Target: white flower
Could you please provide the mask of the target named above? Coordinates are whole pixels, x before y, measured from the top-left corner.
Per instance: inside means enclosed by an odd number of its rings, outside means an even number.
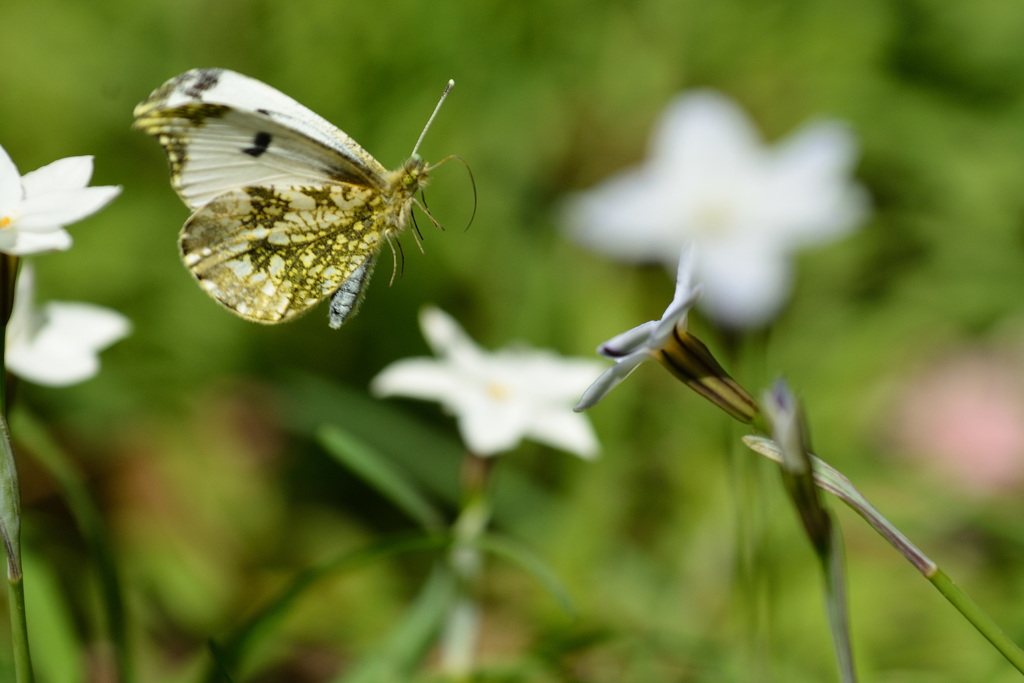
[[[85,303],[51,302],[41,309],[34,309],[34,274],[29,264],[24,263],[18,278],[13,310],[6,332],[6,368],[22,379],[39,384],[53,386],[66,386],[86,380],[97,374],[99,367],[98,352],[126,336],[130,331],[130,322],[121,314],[107,308]]]
[[[573,401],[601,370],[600,364],[585,360],[564,358],[550,351],[516,348],[488,352],[478,347],[448,314],[429,306],[421,312],[420,321],[424,336],[438,358],[412,358],[393,363],[374,378],[370,390],[381,396],[399,395],[437,401],[456,416],[461,435],[468,449],[480,456],[489,456],[514,448],[524,436],[590,459],[598,453],[598,442],[589,421],[571,411]]]
[[[92,174],[93,164],[91,156],[71,157],[59,160],[22,176],[4,149],[0,146],[0,252],[19,256],[47,251],[68,249],[72,243],[71,237],[64,229],[65,225],[78,221],[98,211],[119,195],[121,188],[113,186],[87,187]]]
[[[737,419],[750,423],[758,410],[748,394],[721,367],[704,344],[687,332],[687,314],[702,294],[702,285],[693,285],[694,250],[686,244],[680,252],[674,298],[660,320],[647,322],[615,337],[598,347],[598,354],[617,361],[608,369],[585,391],[575,410],[582,411],[594,406],[642,363],[649,360],[658,361],[679,379]]]
[[[695,273],[707,288],[701,304],[718,322],[735,327],[758,326],[774,317],[788,297],[791,286],[791,254],[801,247],[832,240],[852,230],[862,221],[867,209],[867,194],[849,178],[857,156],[856,142],[848,128],[836,121],[809,124],[774,148],[766,148],[748,117],[723,95],[708,91],[698,91],[678,97],[664,113],[652,139],[648,161],[570,199],[567,212],[567,225],[574,239],[595,250],[626,260],[662,262],[671,269],[683,244],[692,240],[700,249]]]

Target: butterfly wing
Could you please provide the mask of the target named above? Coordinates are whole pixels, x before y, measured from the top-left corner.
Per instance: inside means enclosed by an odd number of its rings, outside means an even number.
[[[246,319],[267,324],[282,322],[300,314],[328,296],[344,289],[350,296],[346,308],[337,316],[332,309],[331,324],[337,328],[357,305],[381,241],[382,200],[378,191],[351,185],[324,186],[273,186],[240,188],[224,192],[196,211],[185,225],[179,238],[183,261],[207,292],[225,307]]]
[[[225,192],[239,188],[267,185],[295,186],[343,183],[382,190],[385,186],[387,171],[349,136],[298,102],[260,81],[223,69],[194,69],[168,81],[135,109],[135,127],[155,137],[168,154],[173,186],[187,206],[197,209]]]

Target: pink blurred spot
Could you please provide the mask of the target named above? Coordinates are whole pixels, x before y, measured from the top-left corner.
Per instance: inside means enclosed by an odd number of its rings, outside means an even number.
[[[896,417],[898,445],[914,458],[931,466],[967,492],[984,495],[993,495],[1018,489],[1024,481],[1024,384],[1019,363],[1006,358],[975,352],[951,357],[937,364],[913,381],[903,394]]]

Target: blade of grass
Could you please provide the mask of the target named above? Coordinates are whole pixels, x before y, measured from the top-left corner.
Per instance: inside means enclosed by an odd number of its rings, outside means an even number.
[[[408,478],[379,451],[349,432],[336,425],[324,425],[316,430],[316,438],[334,459],[360,477],[408,515],[427,531],[439,531],[445,527],[443,515],[411,482]]]
[[[415,670],[435,640],[448,608],[456,593],[456,584],[453,574],[442,565],[438,565],[432,573],[402,620],[380,649],[358,664],[348,673],[336,679],[334,683],[378,683],[382,681],[403,681],[412,680]]]
[[[505,559],[519,565],[535,578],[545,588],[570,616],[575,616],[575,608],[568,592],[556,575],[542,558],[521,543],[511,538],[490,533],[485,533],[476,540],[472,545],[497,557]]]
[[[24,408],[20,407],[12,413],[12,422],[20,443],[48,472],[56,482],[82,536],[90,549],[90,555],[94,558],[100,583],[101,598],[106,616],[106,624],[114,652],[118,682],[129,683],[134,680],[133,664],[128,644],[126,615],[122,591],[112,547],[106,527],[81,475],[66,452],[52,439],[41,424]]]
[[[237,673],[240,664],[261,639],[270,634],[296,602],[321,581],[337,572],[354,569],[392,556],[411,552],[443,549],[451,540],[445,535],[428,535],[418,534],[382,540],[360,549],[344,553],[329,561],[301,572],[272,599],[221,643],[216,645],[217,659],[204,678],[207,683],[218,683],[223,680],[223,671]]]

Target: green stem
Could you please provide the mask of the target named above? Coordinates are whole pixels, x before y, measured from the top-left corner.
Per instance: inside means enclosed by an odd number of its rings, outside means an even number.
[[[25,612],[20,539],[20,490],[9,430],[4,414],[0,411],[0,535],[7,559],[8,593],[15,667],[15,680],[19,683],[31,683],[33,678]]]
[[[871,504],[842,473],[813,455],[815,484],[821,489],[834,495],[847,504],[920,571],[973,626],[1020,672],[1024,675],[1024,653],[980,607],[948,578],[938,565],[919,549],[875,508]],[[782,463],[782,450],[774,441],[760,436],[747,436],[742,439],[748,448],[778,463]]]
[[[940,569],[936,567],[930,576],[926,573],[926,577],[961,614],[1021,673],[1024,674],[1024,653],[987,614]]]
[[[14,657],[16,683],[30,683],[34,680],[28,639],[24,594],[23,577],[19,575],[15,577],[9,577],[8,588],[8,595],[9,609],[12,631],[12,641]]]
[[[490,522],[492,511],[488,495],[488,486],[493,458],[485,458],[471,453],[466,456],[463,472],[463,485],[464,493],[462,509],[453,526],[453,541],[449,558],[450,567],[457,580],[457,594],[450,608],[442,634],[440,645],[442,671],[456,681],[468,680],[472,673],[479,632],[480,613],[477,595],[482,565],[482,553],[476,546]]]

